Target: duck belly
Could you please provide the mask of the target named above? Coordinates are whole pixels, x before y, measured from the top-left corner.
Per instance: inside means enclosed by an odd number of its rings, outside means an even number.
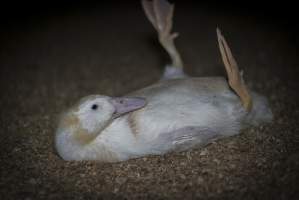
[[[163,81],[151,86],[130,94],[129,96],[137,96],[147,98],[147,105],[143,108],[128,115],[128,121],[133,133],[138,140],[138,146],[145,152],[161,154],[171,150],[181,149],[185,150],[192,146],[199,144],[205,144],[217,138],[237,134],[241,127],[241,122],[244,117],[245,112],[238,98],[229,88],[225,79],[221,78],[190,78],[186,79],[179,79]]]

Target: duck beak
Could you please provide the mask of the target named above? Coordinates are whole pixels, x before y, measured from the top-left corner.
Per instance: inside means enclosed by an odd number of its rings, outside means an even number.
[[[114,119],[122,115],[136,110],[144,107],[146,104],[147,103],[145,98],[137,97],[115,97],[111,99],[111,102],[115,108],[115,112],[113,115],[113,117]]]

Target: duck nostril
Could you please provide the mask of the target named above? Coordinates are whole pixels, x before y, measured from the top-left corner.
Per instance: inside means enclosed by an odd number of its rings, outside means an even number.
[[[120,104],[123,104],[125,102],[122,100],[120,100]]]

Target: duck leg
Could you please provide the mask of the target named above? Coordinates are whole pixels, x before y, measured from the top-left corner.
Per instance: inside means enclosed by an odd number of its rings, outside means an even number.
[[[156,0],[150,1],[146,0],[142,0],[142,5],[145,13],[148,19],[152,24],[158,33],[159,41],[163,48],[166,50],[170,57],[172,62],[171,66],[166,67],[163,78],[171,78],[184,77],[186,76],[183,71],[183,63],[180,55],[176,48],[174,43],[174,39],[178,36],[178,33],[171,33],[172,25],[172,21],[174,9],[174,5],[169,3],[165,0]]]
[[[230,86],[237,94],[240,98],[244,107],[247,111],[250,111],[252,107],[252,99],[247,87],[244,81],[242,72],[240,72],[236,61],[233,56],[231,51],[226,41],[219,28],[217,28],[217,34],[219,47],[224,65],[228,76],[228,81]]]

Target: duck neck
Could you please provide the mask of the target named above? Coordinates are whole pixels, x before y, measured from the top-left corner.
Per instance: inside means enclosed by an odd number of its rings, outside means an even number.
[[[58,153],[63,159],[68,160],[105,160],[110,161],[115,160],[116,157],[109,149],[101,140],[97,138],[101,133],[104,130],[111,124],[112,120],[110,119],[104,123],[104,121],[98,130],[92,132],[89,130],[84,128],[80,125],[80,121],[76,115],[73,114],[63,115],[56,133],[55,142],[56,149]]]
[[[57,134],[56,132],[55,145],[56,149],[59,155],[65,160],[79,160],[81,159],[80,155],[84,155],[86,150],[86,149],[83,144],[78,142],[72,135],[72,131],[70,130],[61,130],[63,131],[58,130]]]
[[[98,140],[95,143],[95,141],[84,144],[73,137],[71,132],[67,131],[65,131],[58,134],[57,133],[55,144],[59,155],[65,160],[96,160],[108,162],[114,162],[119,160],[119,159],[116,153],[115,153],[105,145],[105,144]]]

